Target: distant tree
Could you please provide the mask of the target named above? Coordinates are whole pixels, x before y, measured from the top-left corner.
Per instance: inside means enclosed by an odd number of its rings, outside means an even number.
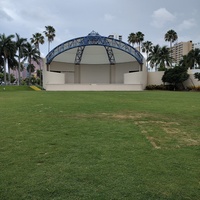
[[[136,42],[139,46],[139,51],[140,53],[141,42],[145,41],[144,40],[144,34],[142,32],[138,31],[138,33],[137,31],[135,35],[136,39]]]
[[[150,41],[145,41],[147,42],[143,42],[142,45],[142,52],[145,52],[147,56],[147,61],[148,59],[149,53],[152,49],[152,47],[153,43]],[[147,68],[148,66],[148,60],[147,62]]]
[[[41,70],[37,70],[36,73],[37,77],[40,77],[42,75],[42,71]]]
[[[164,47],[161,47],[159,54],[158,61],[159,65],[159,69],[160,71],[164,71],[167,67],[171,67],[172,65],[173,58],[171,57],[169,48],[166,47],[166,46],[162,46]]]
[[[171,53],[170,53],[172,56],[172,43],[176,41],[178,38],[178,37],[177,33],[173,30],[172,29],[168,31],[165,35],[165,41],[171,42],[170,43],[170,49]]]
[[[136,43],[136,37],[135,33],[130,33],[128,37],[128,43],[132,45],[134,48],[134,44]]]
[[[200,67],[200,49],[193,49],[187,54],[188,58],[188,59],[190,62],[189,61],[190,66],[189,66],[191,69],[196,65],[198,64]]]
[[[31,38],[30,39],[32,44],[34,44],[37,49],[40,50],[39,46],[40,44],[44,44],[44,36],[40,33],[36,33],[32,35],[34,36]]]
[[[12,40],[14,37],[14,35],[11,35],[7,36],[4,34],[0,34],[0,47],[1,61],[3,58],[4,74],[4,81],[6,85],[6,63],[7,65],[9,58],[11,64],[11,60],[14,59],[15,51],[16,53],[16,48],[15,44]],[[10,73],[10,67],[8,64],[8,73]],[[9,84],[10,82],[10,74],[9,76]]]
[[[27,72],[30,73],[31,72],[32,74],[35,70],[35,66],[32,64],[28,64],[27,68]]]
[[[46,30],[44,31],[46,38],[47,36],[48,42],[48,52],[50,52],[50,43],[55,39],[53,38],[57,35],[55,35],[55,30],[53,26],[45,26]]]
[[[39,46],[40,44],[44,44],[44,36],[40,33],[35,33],[31,39],[31,43],[33,43],[40,53],[40,47]],[[40,72],[42,71],[41,68],[41,62],[39,62],[39,64]],[[40,80],[42,79],[42,73],[40,73],[40,78]],[[41,80],[40,83],[41,85],[42,82]]]
[[[147,61],[151,62],[150,63],[150,65],[153,69],[154,66],[157,70],[157,66],[159,63],[159,56],[161,47],[158,45],[154,45],[156,46],[152,46],[152,48],[150,50],[149,57],[148,55]]]
[[[3,54],[1,50],[1,45],[0,48],[0,72],[3,72],[4,63]]]
[[[155,46],[154,45],[150,51],[149,56],[147,60],[147,61],[151,61],[150,62],[151,67],[156,67],[157,70],[157,67],[159,71],[164,71],[166,68],[171,66],[172,64],[173,59],[170,55],[170,53],[169,48],[168,48],[165,46],[161,47],[158,45]]]
[[[26,38],[21,38],[19,34],[16,33],[16,45],[18,56],[17,54],[18,62],[18,69],[17,67],[18,75],[17,84],[20,85],[20,70],[22,65],[21,60],[23,58],[23,54],[24,50],[27,40]]]
[[[14,56],[16,55],[12,55],[12,56],[8,58],[8,67],[9,65],[8,70],[8,77],[9,83],[12,83],[11,79],[12,77],[10,73],[10,69],[15,70],[16,70],[18,66],[18,62],[15,58]]]
[[[190,68],[192,65],[191,59],[189,58],[188,53],[187,55],[183,55],[181,60],[179,61],[179,65],[183,66],[181,65],[183,65],[188,68]]]
[[[169,83],[175,86],[174,87],[174,88],[178,88],[178,84],[181,84],[183,87],[183,82],[185,81],[189,78],[189,74],[187,72],[187,68],[182,66],[175,66],[174,68],[166,69],[162,78],[162,81],[165,83]]]
[[[34,47],[36,46],[32,46],[31,43],[27,42],[26,47],[24,51],[24,55],[26,60],[27,58],[29,65],[29,83],[30,85],[31,73],[32,65],[32,61],[35,61],[38,65],[39,63],[40,58],[41,60],[40,56],[40,53],[37,48]]]

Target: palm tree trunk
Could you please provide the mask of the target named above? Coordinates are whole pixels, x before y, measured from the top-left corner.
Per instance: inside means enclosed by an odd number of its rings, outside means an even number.
[[[140,41],[139,43],[139,53],[140,51]]]
[[[40,86],[42,86],[42,80],[41,76],[42,78],[41,73],[41,59],[40,57],[39,63],[40,75],[39,74],[40,78],[39,76],[40,80]],[[39,42],[38,44],[38,50],[40,53]]]
[[[17,83],[19,87],[20,84],[20,56],[19,54],[18,61],[18,80]]]
[[[42,86],[42,75],[41,72],[42,74],[41,67],[41,62],[39,63],[40,73],[40,86]]]
[[[8,83],[10,86],[11,82],[11,78],[10,71],[10,67],[8,65]]]
[[[50,40],[48,43],[48,54],[50,51]]]
[[[170,39],[170,57],[172,57],[172,41]]]
[[[29,58],[29,65],[30,63],[29,70],[29,79],[28,83],[30,86],[31,74],[31,58]]]
[[[7,64],[5,57],[4,59],[4,84],[6,84],[6,62]]]

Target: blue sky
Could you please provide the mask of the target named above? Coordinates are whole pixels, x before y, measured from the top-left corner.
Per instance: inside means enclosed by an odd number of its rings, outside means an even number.
[[[168,43],[164,41],[164,35],[168,30],[172,29],[176,31],[178,35],[178,42],[191,40],[194,42],[200,42],[200,0],[194,0],[126,0],[16,0],[0,0],[0,34],[5,33],[6,35],[18,33],[22,37],[31,38],[34,33],[38,32],[42,33],[47,25],[52,25],[56,30],[56,35],[55,39],[51,45],[52,48],[63,42],[76,37],[85,36],[93,30],[104,36],[107,36],[111,34],[123,36],[123,41],[127,43],[127,38],[130,33],[140,31],[145,34],[145,41],[148,40],[153,42],[153,44],[168,45]],[[47,42],[40,47],[43,55],[47,55]]]

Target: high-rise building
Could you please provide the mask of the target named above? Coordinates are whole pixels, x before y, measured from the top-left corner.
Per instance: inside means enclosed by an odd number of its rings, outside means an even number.
[[[187,55],[189,52],[190,51],[192,50],[192,41],[187,41],[189,42],[182,42],[175,44],[172,48],[172,57],[175,59],[175,63],[179,63],[179,62],[182,58],[183,55]]]

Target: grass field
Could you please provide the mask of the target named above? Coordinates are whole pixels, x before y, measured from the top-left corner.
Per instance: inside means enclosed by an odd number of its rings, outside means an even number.
[[[196,200],[200,199],[200,93],[194,92],[164,92],[158,91],[152,92],[75,92],[15,91],[1,90],[0,97],[0,200],[6,200],[80,200],[90,200],[153,199],[164,199],[173,200],[192,199]]]

